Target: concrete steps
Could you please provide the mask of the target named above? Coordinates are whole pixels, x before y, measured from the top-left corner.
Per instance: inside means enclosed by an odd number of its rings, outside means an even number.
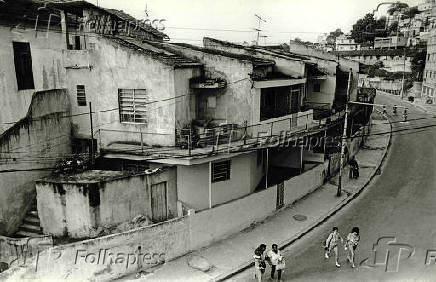
[[[24,219],[22,224],[19,228],[17,232],[15,233],[15,237],[23,238],[24,237],[39,237],[43,235],[42,228],[41,230],[40,224],[40,220],[38,216],[37,208],[36,207],[36,203],[34,203],[31,208],[27,213]]]

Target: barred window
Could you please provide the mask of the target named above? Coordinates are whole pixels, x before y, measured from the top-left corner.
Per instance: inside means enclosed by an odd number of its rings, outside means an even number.
[[[212,163],[212,171],[211,175],[212,177],[211,181],[213,182],[217,182],[229,180],[230,178],[231,165],[231,161],[229,160],[228,160],[220,162]]]
[[[146,123],[146,101],[147,103],[146,90],[144,89],[118,89],[120,122]]]
[[[77,102],[78,106],[86,106],[87,103],[86,100],[85,86],[83,85],[77,85],[76,89],[77,97]]]

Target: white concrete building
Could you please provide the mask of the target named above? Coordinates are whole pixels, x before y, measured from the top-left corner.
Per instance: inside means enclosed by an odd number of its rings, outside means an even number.
[[[336,38],[335,46],[335,50],[338,51],[349,51],[360,50],[361,47],[360,44],[355,43],[354,39],[346,35],[342,35]]]

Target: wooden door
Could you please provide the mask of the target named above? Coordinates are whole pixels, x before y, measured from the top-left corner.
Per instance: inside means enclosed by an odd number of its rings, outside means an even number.
[[[152,221],[155,222],[159,222],[167,220],[168,216],[167,207],[167,182],[162,182],[160,183],[151,185],[151,201],[152,217]]]

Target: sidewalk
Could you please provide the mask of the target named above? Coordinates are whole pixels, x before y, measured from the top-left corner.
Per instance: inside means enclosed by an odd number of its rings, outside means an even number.
[[[356,180],[348,180],[348,168],[344,171],[343,184],[343,192],[341,197],[336,196],[337,184],[337,176],[311,194],[263,221],[239,233],[205,248],[171,261],[152,269],[148,269],[148,274],[141,278],[136,279],[134,275],[125,277],[119,280],[126,281],[134,280],[139,281],[217,281],[222,280],[252,265],[252,256],[255,248],[261,243],[267,244],[278,243],[280,248],[290,245],[324,221],[355,198],[367,185],[376,173],[386,155],[390,140],[390,134],[370,136],[355,158],[360,165],[360,178]],[[193,257],[201,257],[213,266],[207,273],[188,267],[188,261]],[[373,120],[372,133],[389,132],[392,127],[384,120]]]
[[[426,113],[436,115],[436,104],[427,104],[424,98],[416,98],[415,96],[414,102],[410,102],[410,101],[406,99],[402,99],[398,96],[382,91],[378,90],[378,91],[390,96],[397,98],[398,100],[415,107],[426,112]]]

